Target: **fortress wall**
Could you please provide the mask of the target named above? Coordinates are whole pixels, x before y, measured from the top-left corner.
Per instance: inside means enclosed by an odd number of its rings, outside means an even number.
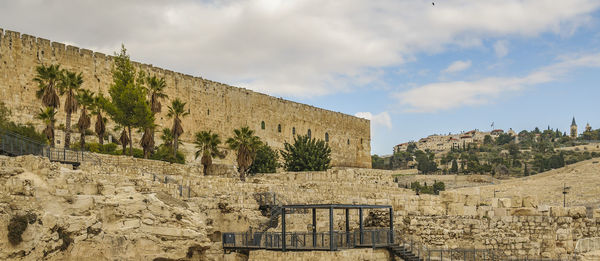
[[[183,120],[185,132],[182,137],[184,142],[192,143],[193,133],[202,130],[211,130],[218,133],[223,140],[230,136],[233,129],[246,125],[255,130],[258,136],[276,149],[282,149],[285,141],[293,141],[293,128],[299,134],[306,134],[310,128],[313,137],[323,139],[329,134],[329,144],[332,150],[332,165],[371,168],[370,149],[370,121],[352,116],[286,100],[208,80],[155,67],[151,65],[134,62],[135,66],[151,75],[164,77],[168,86],[166,92],[171,99],[178,97],[188,104],[190,115]],[[35,92],[38,88],[32,79],[35,75],[35,67],[39,65],[60,64],[62,68],[82,72],[84,80],[83,88],[107,94],[107,90],[112,82],[112,56],[27,35],[0,29],[0,94],[7,105],[13,112],[13,120],[24,123],[31,122],[41,128],[41,123],[33,118],[41,107],[40,102],[35,97]],[[166,117],[167,105],[169,101],[163,100],[163,112],[157,115],[157,124],[161,127],[171,127],[173,121]],[[183,148],[186,152],[188,162],[193,160],[194,147],[189,144],[184,144]],[[64,114],[61,107],[57,124],[64,123]],[[225,161],[234,162],[235,156],[230,152]],[[136,134],[134,141],[137,145],[142,134]],[[77,121],[79,115],[74,115],[72,124]],[[265,130],[261,129],[261,121],[265,121]],[[57,140],[63,140],[62,135],[57,135]],[[281,132],[277,131],[281,124]]]

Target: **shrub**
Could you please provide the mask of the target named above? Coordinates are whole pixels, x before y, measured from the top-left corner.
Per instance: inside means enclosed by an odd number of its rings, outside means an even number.
[[[322,140],[313,139],[306,135],[304,136],[300,136],[294,137],[294,145],[284,142],[284,150],[279,151],[284,159],[284,168],[289,171],[322,171],[330,168],[330,164],[331,158],[330,159],[331,150],[327,143]]]
[[[261,144],[256,152],[256,157],[253,162],[249,169],[249,173],[253,174],[258,173],[275,173],[277,169],[280,165],[278,161],[279,156],[277,151],[276,151],[266,144]]]
[[[163,145],[159,146],[155,153],[150,156],[150,159],[156,160],[167,161],[165,162],[176,163],[185,164],[185,155],[180,151],[177,152],[177,156],[175,158],[173,155],[173,150],[171,146],[161,146]],[[141,157],[143,157],[143,153],[142,151]],[[135,153],[135,148],[134,151]]]
[[[13,245],[17,245],[22,242],[22,235],[27,228],[28,224],[33,224],[37,220],[37,216],[33,213],[29,213],[25,215],[16,215],[11,218],[7,227],[8,231],[8,238],[9,242]]]

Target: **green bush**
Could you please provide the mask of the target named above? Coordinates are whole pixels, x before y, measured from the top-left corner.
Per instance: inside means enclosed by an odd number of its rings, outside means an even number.
[[[300,136],[294,137],[294,144],[284,143],[284,150],[279,151],[284,159],[284,168],[289,171],[322,171],[330,168],[331,156],[330,158],[331,150],[327,143],[322,140],[312,139],[306,135],[304,136]]]
[[[426,182],[422,185],[417,181],[416,181],[412,183],[410,188],[418,193],[423,194],[433,194],[438,195],[440,191],[444,191],[445,189],[445,185],[443,182],[439,182],[435,181],[434,185],[430,186],[428,186]]]
[[[277,151],[276,151],[266,144],[262,144],[256,152],[256,156],[252,164],[249,169],[249,173],[253,174],[258,173],[275,173],[277,169],[280,165],[278,161],[279,156]]]
[[[153,155],[150,156],[150,159],[156,160],[167,161],[165,162],[176,163],[185,164],[185,155],[180,151],[177,152],[177,156],[175,158],[173,155],[173,150],[171,146],[164,146],[160,145]],[[143,152],[142,154],[142,159],[143,157]],[[134,151],[135,153],[135,148]]]
[[[133,157],[136,158],[143,158],[143,150],[141,149],[136,148],[132,148],[133,152]],[[117,149],[119,150],[116,150],[114,155],[123,155],[122,149]],[[125,151],[125,155],[129,155],[129,149],[128,147]]]

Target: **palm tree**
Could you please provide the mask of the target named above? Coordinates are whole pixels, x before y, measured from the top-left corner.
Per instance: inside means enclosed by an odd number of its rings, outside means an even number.
[[[169,97],[163,92],[167,85],[163,77],[159,78],[155,76],[145,78],[148,85],[147,90],[150,97],[150,101],[151,109],[152,113],[156,114],[161,112],[162,108],[161,109],[162,105],[159,99],[164,99]]]
[[[162,106],[160,100],[168,97],[164,92],[166,85],[164,78],[158,78],[155,76],[150,77],[146,77],[147,88],[147,92],[149,95],[149,99],[150,107],[152,115],[154,115],[161,112]],[[144,128],[144,134],[141,141],[141,145],[144,150],[144,158],[148,158],[149,153],[153,151],[155,143],[155,126],[153,123],[152,126]]]
[[[36,93],[37,98],[42,100],[42,104],[47,107],[58,108],[60,105],[60,100],[58,95],[56,91],[57,85],[59,85],[62,79],[62,70],[60,69],[60,65],[53,65],[47,66],[41,65],[36,67],[36,75],[34,81],[38,83],[39,90]]]
[[[80,133],[80,146],[83,151],[85,144],[85,132],[91,125],[91,120],[88,114],[88,109],[94,108],[94,93],[88,90],[80,89],[77,98],[82,106],[82,108],[79,120],[77,124],[78,129]]]
[[[225,157],[225,153],[219,150],[218,147],[221,143],[219,135],[210,131],[202,131],[196,133],[195,142],[197,150],[195,154],[196,160],[202,154],[201,163],[203,166],[203,171],[204,175],[207,175],[207,170],[212,164],[212,158],[216,157],[223,158]]]
[[[66,114],[65,131],[65,138],[64,147],[68,149],[70,145],[71,129],[71,117],[72,113],[77,112],[79,106],[76,94],[83,82],[82,74],[80,72],[79,74],[67,70],[63,70],[62,79],[61,83],[58,85],[60,93],[60,95],[66,95],[64,106],[64,110]],[[82,111],[82,115],[84,114]]]
[[[256,155],[256,151],[261,143],[260,138],[254,135],[254,131],[249,128],[250,127],[245,126],[240,129],[234,129],[234,137],[228,138],[226,142],[232,150],[237,150],[237,160],[238,166],[240,173],[240,179],[245,182],[245,175],[248,169],[254,160]]]
[[[154,136],[154,124],[152,124],[152,126],[144,128],[144,133],[140,142],[141,147],[142,145],[144,157],[146,159],[148,158],[150,153],[153,149],[155,145]]]
[[[161,137],[160,137],[163,142],[163,145],[173,148],[173,136],[172,131],[168,128],[163,128],[162,130]]]
[[[43,121],[46,126],[47,127],[43,130],[43,134],[47,137],[50,142],[50,146],[53,147],[55,146],[54,125],[56,122],[55,115],[56,117],[57,111],[52,107],[47,107],[44,109],[40,109],[40,113],[37,116],[37,118]]]
[[[104,141],[104,136],[106,132],[106,123],[107,119],[101,115],[104,110],[104,107],[106,103],[106,100],[102,94],[98,94],[98,95],[93,97],[93,103],[92,101],[91,111],[92,115],[96,115],[95,132],[97,134],[100,145],[103,145]]]
[[[173,138],[173,143],[174,157],[176,157],[177,152],[179,143],[178,139],[180,135],[184,132],[181,120],[180,118],[186,117],[190,113],[185,111],[185,107],[186,103],[177,98],[173,100],[171,106],[168,106],[169,111],[167,116],[174,119],[173,124],[172,130]]]
[[[122,155],[125,155],[127,146],[128,145],[130,141],[126,128],[123,127],[122,129],[123,129],[120,135],[119,141],[121,144],[123,148],[122,151]]]

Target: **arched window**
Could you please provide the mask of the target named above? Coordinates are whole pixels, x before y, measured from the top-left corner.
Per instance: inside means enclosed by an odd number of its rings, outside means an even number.
[[[351,140],[347,139],[347,145],[350,145],[350,141]]]
[[[311,137],[311,131],[309,128],[307,133],[309,140]]]
[[[327,133],[325,133],[325,141],[328,142],[329,142],[329,134]]]
[[[281,132],[281,124],[278,124],[277,130],[280,134]]]
[[[261,129],[263,129],[264,131],[265,127],[265,123],[263,120],[261,123]]]
[[[293,127],[292,132],[293,135],[296,135],[296,131],[295,127]]]

